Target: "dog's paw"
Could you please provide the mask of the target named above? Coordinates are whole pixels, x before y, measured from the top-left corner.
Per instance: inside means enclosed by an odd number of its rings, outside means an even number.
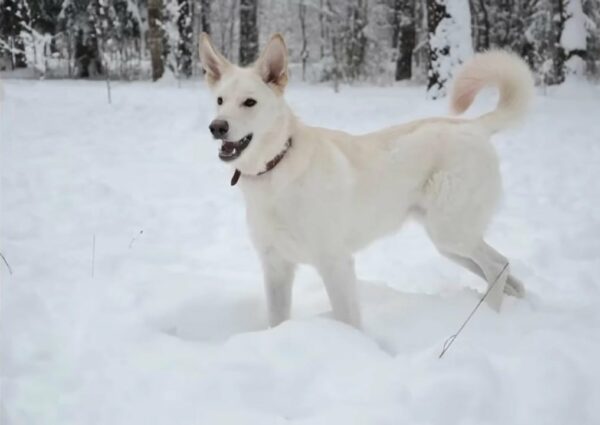
[[[525,295],[525,288],[522,282],[517,279],[511,275],[509,275],[506,284],[504,288],[504,293],[508,295],[513,296],[517,298],[523,298]]]

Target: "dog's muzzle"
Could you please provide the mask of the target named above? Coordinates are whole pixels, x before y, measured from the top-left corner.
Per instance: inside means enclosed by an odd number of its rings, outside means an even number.
[[[247,148],[250,143],[252,139],[253,134],[249,134],[236,142],[234,141],[230,141],[222,140],[221,145],[219,152],[219,158],[224,161],[228,162],[234,160],[240,156],[243,151]]]

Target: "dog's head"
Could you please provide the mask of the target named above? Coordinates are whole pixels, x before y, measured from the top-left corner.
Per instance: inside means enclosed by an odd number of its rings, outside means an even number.
[[[287,81],[287,51],[283,37],[278,34],[272,36],[260,57],[253,65],[244,68],[233,65],[214,48],[208,35],[203,33],[200,40],[200,57],[205,74],[205,79],[214,96],[214,102],[217,112],[215,119],[211,122],[209,128],[214,138],[221,141],[219,156],[221,160],[233,163],[241,172],[253,173],[260,172],[266,163],[280,152],[289,135],[283,134],[287,131],[289,114],[283,98],[283,94]]]

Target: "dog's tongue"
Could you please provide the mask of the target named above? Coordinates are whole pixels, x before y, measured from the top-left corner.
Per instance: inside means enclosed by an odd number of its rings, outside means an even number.
[[[221,151],[225,153],[229,153],[233,152],[237,145],[237,142],[223,141],[221,147]]]

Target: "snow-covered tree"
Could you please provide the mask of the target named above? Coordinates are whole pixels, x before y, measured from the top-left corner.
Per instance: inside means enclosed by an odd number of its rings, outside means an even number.
[[[78,32],[80,28],[77,24],[78,13],[76,3],[72,0],[64,0],[61,6],[61,10],[58,17],[58,25],[63,37],[65,49],[66,47],[68,74],[69,77],[73,76],[73,63],[75,48],[75,43]]]
[[[112,4],[115,16],[113,37],[112,38],[112,52],[115,57],[113,60],[114,73],[118,71],[118,75],[122,78],[130,79],[134,76],[135,72],[132,68],[133,57],[139,57],[139,52],[141,45],[142,32],[141,31],[142,23],[138,5],[130,0],[112,0]]]
[[[180,61],[179,65],[181,73],[187,77],[189,77],[192,73],[192,50],[193,42],[192,38],[193,34],[193,28],[191,4],[191,0],[179,0],[180,4],[178,25],[180,36],[180,42],[178,48]]]
[[[565,66],[565,75],[575,75],[580,76],[584,74],[585,70],[585,60],[587,53],[587,35],[590,25],[586,16],[583,11],[581,0],[565,0],[565,5],[564,7],[565,19],[560,41],[566,57]]]
[[[27,25],[26,24],[20,36],[23,44],[23,49],[27,62],[34,70],[37,75],[41,77],[45,77],[48,69],[47,63],[48,53],[52,37],[50,34],[44,34],[40,33],[33,28]]]
[[[169,69],[178,78],[182,76],[189,77],[192,73],[192,64],[193,28],[191,4],[190,0],[165,0],[161,25],[164,35],[164,45],[163,54],[165,62]]]
[[[163,41],[163,59],[165,64],[172,73],[178,78],[181,73],[181,52],[179,48],[182,42],[179,26],[181,7],[179,0],[164,0],[164,8],[160,25],[163,31],[164,36]]]
[[[24,41],[22,37],[23,32],[27,33],[26,26],[30,26],[30,11],[29,6],[26,0],[0,0],[0,53],[5,52],[10,59],[11,66],[14,68],[23,68],[27,66],[27,58],[26,58]]]
[[[91,0],[88,6],[89,25],[90,27],[89,37],[91,50],[96,50],[96,56],[97,60],[96,67],[97,74],[102,74],[109,75],[112,67],[110,61],[111,57],[110,52],[116,48],[116,36],[118,23],[114,7],[113,0]]]
[[[366,62],[370,41],[375,42],[368,34],[368,25],[369,21],[367,0],[338,1],[328,0],[323,4],[324,9],[321,11],[325,18],[321,24],[328,41],[324,47],[324,57],[321,62],[322,68],[322,80],[333,80],[336,88],[338,80],[352,81],[363,78],[368,72]]]
[[[600,77],[600,0],[217,0],[0,0],[0,67],[27,66],[41,72],[41,65],[48,66],[48,75],[85,77],[105,74],[103,62],[107,62],[112,78],[160,77],[166,64],[177,75],[195,75],[199,74],[197,42],[201,31],[210,32],[216,47],[233,62],[248,64],[257,58],[260,40],[266,40],[275,31],[284,33],[289,51],[292,74],[297,63],[298,74],[310,81],[349,82],[363,80],[385,84],[399,79],[428,80],[431,97],[442,95],[452,70],[470,53],[471,45],[478,51],[493,48],[509,49],[522,56],[536,73],[538,83],[558,84],[572,74]],[[25,50],[35,47],[35,63],[29,63]],[[103,7],[110,18],[98,27]],[[472,34],[472,45],[468,40],[469,27]]]
[[[447,89],[447,85],[451,80],[453,71],[473,53],[472,48],[469,5],[467,0],[428,0],[427,5],[429,36],[429,45],[430,59],[428,73],[428,96],[433,99],[444,96]]]

